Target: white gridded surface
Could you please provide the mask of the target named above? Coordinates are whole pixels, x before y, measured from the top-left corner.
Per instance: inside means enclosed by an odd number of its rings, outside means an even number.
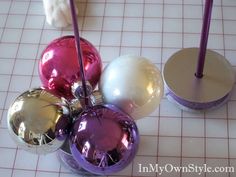
[[[155,63],[161,70],[170,55],[184,47],[197,47],[200,39],[201,19],[203,11],[202,0],[85,0],[78,3],[79,11],[79,21],[83,36],[94,44],[100,51],[104,64],[123,54],[132,54],[145,56]],[[0,122],[0,177],[69,177],[74,176],[60,164],[56,157],[55,153],[44,156],[33,155],[18,149],[14,142],[9,138],[6,122],[7,109],[16,96],[27,89],[40,86],[37,68],[37,62],[43,48],[52,40],[62,35],[73,34],[71,27],[63,30],[53,28],[46,23],[41,0],[0,0]],[[202,114],[194,114],[181,111],[164,98],[159,107],[152,115],[137,122],[141,136],[141,144],[137,155],[132,164],[115,176],[159,176],[154,173],[138,173],[138,164],[157,163],[162,164],[171,163],[180,166],[191,163],[198,164],[206,163],[210,166],[236,166],[236,88],[231,99],[226,105],[215,111]],[[236,0],[215,0],[208,47],[226,56],[236,71]],[[236,173],[208,174],[200,175],[203,176],[236,177]],[[199,176],[196,174],[166,173],[161,176]]]

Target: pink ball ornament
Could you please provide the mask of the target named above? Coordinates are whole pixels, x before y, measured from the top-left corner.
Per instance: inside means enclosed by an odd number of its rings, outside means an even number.
[[[39,75],[42,82],[43,86],[49,88],[55,95],[62,96],[68,99],[74,98],[71,92],[71,88],[72,84],[76,82],[81,80],[80,74],[80,70],[76,48],[75,40],[74,36],[65,36],[55,40],[49,44],[43,52],[41,59],[39,63]],[[82,50],[83,54],[83,58],[85,73],[86,78],[94,89],[97,84],[100,78],[102,68],[102,64],[100,56],[98,52],[94,46],[88,41],[80,37],[80,43]]]

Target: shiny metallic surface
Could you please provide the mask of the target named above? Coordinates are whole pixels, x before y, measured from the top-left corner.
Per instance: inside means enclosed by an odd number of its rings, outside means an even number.
[[[74,96],[74,97],[79,99],[84,97],[84,93],[85,94],[83,90],[82,82],[80,81],[76,81],[78,82],[73,83],[71,87],[72,91],[72,93]],[[86,82],[87,94],[90,96],[92,93],[93,89],[89,82],[88,81]]]
[[[42,53],[41,59],[39,62],[39,75],[42,82],[43,86],[49,88],[55,95],[62,96],[69,100],[74,98],[71,92],[71,88],[72,84],[76,82],[81,80],[80,74],[80,70],[76,48],[75,40],[74,36],[64,36],[53,41],[46,47]],[[81,50],[82,48],[84,67],[86,80],[91,84],[93,88],[95,88],[100,78],[102,67],[101,57],[95,47],[88,41],[82,38],[80,40]]]
[[[163,95],[163,82],[161,74],[156,66],[147,59],[142,57],[130,56],[122,56],[114,60],[106,67],[101,76],[99,87],[104,99],[104,103],[112,104],[116,106],[128,114],[135,119],[143,118],[143,117],[147,116],[155,110],[159,104],[161,99]]]
[[[102,95],[100,91],[99,90],[95,90],[95,92],[94,90],[91,96],[91,101],[94,106],[96,105],[100,105],[104,104],[103,96]]]
[[[10,107],[8,111],[8,128],[11,135],[19,147],[27,151],[38,154],[44,154],[49,153],[55,151],[61,147],[70,131],[68,130],[70,123],[69,115],[67,115],[69,111],[67,105],[64,104],[61,99],[53,95],[47,91],[41,88],[38,88],[25,92],[18,97],[16,99]]]
[[[199,51],[199,48],[188,48],[180,51],[174,54],[166,63],[163,71],[163,75],[166,86],[168,91],[172,96],[178,103],[191,108],[201,109],[215,107],[226,99],[223,98],[228,98],[228,96],[232,90],[235,82],[235,76],[232,67],[228,61],[221,55],[211,50],[207,50],[204,71],[201,80],[194,76],[197,63],[197,59]]]
[[[72,100],[71,100],[69,104],[70,108],[70,112],[72,117],[79,115],[83,110],[84,104],[84,100],[82,99],[74,99]],[[94,91],[93,91],[89,97],[89,102],[90,106],[102,105],[104,102],[103,103],[103,98],[100,91],[96,90]]]
[[[92,107],[85,110],[79,115],[74,123],[70,136],[70,146],[71,152],[74,158],[82,168],[94,174],[102,175],[106,175],[113,174],[123,169],[132,161],[136,154],[138,149],[139,141],[139,135],[137,127],[135,123],[132,118],[112,105],[99,105]]]
[[[76,99],[72,99],[74,100],[71,100],[69,104],[70,106],[70,113],[72,118],[75,116],[80,114],[83,110],[83,108],[81,104],[80,100]]]
[[[93,104],[91,98],[93,90],[92,86],[91,86],[87,80],[86,85],[87,96],[85,98],[85,92],[81,81],[76,81],[78,82],[73,83],[71,87],[72,87],[72,92],[76,99],[77,98],[79,100],[82,107],[82,108],[86,108],[88,106],[93,106]]]
[[[72,155],[70,150],[69,143],[68,139],[67,139],[61,148],[57,151],[57,156],[58,154],[59,159],[65,167],[72,171],[74,173],[81,175],[91,175],[81,167],[76,161]]]

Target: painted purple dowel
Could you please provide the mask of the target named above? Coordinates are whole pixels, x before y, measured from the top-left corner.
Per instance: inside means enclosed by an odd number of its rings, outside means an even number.
[[[204,0],[206,1],[205,6],[203,21],[202,29],[201,34],[201,38],[199,50],[198,62],[196,71],[195,75],[197,78],[201,78],[203,77],[203,73],[205,61],[206,52],[207,48],[208,38],[210,26],[211,17],[213,4],[213,0]]]
[[[80,37],[78,25],[77,21],[77,17],[75,7],[74,0],[70,0],[71,11],[73,26],[74,32],[76,43],[76,48],[78,56],[79,63],[80,67],[80,72],[82,84],[82,87],[84,92],[85,104],[88,105],[88,100],[86,99],[88,96],[86,84],[85,74],[84,69],[83,57],[81,48],[80,43]]]

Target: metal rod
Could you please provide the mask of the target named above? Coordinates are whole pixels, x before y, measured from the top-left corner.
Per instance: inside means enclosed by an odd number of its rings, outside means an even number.
[[[77,17],[76,12],[74,0],[70,0],[71,11],[73,26],[75,38],[76,44],[76,48],[78,56],[78,58],[80,69],[80,74],[82,83],[82,87],[84,92],[85,104],[88,105],[88,101],[87,98],[88,96],[86,83],[84,67],[82,51],[80,43],[80,36],[79,29],[77,21]]]
[[[203,77],[203,73],[205,61],[206,52],[207,48],[208,39],[210,26],[211,18],[213,4],[213,0],[206,0],[204,13],[203,20],[201,35],[201,38],[199,50],[198,62],[195,75],[197,78],[201,78]]]

